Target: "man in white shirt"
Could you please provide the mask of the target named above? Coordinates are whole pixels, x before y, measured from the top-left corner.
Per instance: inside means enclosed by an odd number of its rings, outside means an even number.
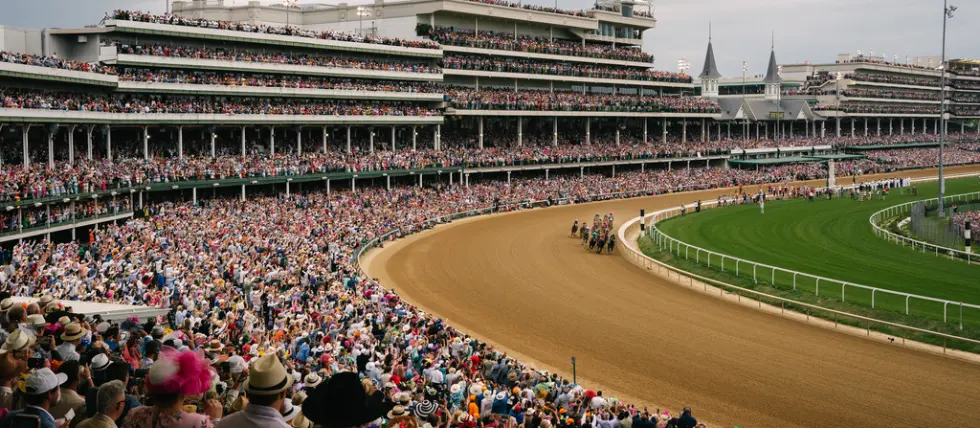
[[[68,361],[79,360],[80,356],[77,352],[77,348],[80,343],[82,338],[88,333],[80,324],[74,322],[66,325],[64,331],[61,335],[61,339],[63,342],[59,345],[55,349],[61,357],[62,361]]]

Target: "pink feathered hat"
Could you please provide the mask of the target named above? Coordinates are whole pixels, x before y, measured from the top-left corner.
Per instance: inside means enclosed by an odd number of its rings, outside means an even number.
[[[178,351],[171,347],[164,346],[161,352],[160,357],[150,368],[145,381],[148,390],[152,393],[193,395],[203,394],[210,389],[212,375],[209,369],[210,363],[201,353],[193,351]]]

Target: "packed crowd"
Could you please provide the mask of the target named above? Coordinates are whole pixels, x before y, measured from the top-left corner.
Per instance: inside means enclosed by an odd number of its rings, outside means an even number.
[[[6,51],[0,51],[0,62],[10,63],[50,68],[107,74],[114,74],[114,67],[105,66],[95,63],[89,63],[78,61],[60,59],[55,56],[44,56],[10,52]]]
[[[8,89],[0,92],[0,107],[7,108],[122,113],[221,114],[312,115],[433,116],[440,112],[413,103],[401,102],[361,100],[320,99],[305,100],[301,99],[267,98],[254,97],[246,98],[231,98],[138,94],[86,94],[74,92],[57,92],[34,90]]]
[[[205,59],[228,61],[325,67],[420,73],[441,73],[441,69],[437,67],[431,67],[424,62],[406,62],[382,60],[375,58],[364,58],[346,57],[334,55],[326,56],[303,53],[294,53],[270,52],[246,49],[217,47],[195,47],[156,43],[132,44],[116,41],[109,41],[105,44],[117,46],[119,54],[127,54],[182,58]]]
[[[527,110],[542,111],[595,111],[715,113],[721,110],[716,101],[698,97],[659,97],[617,94],[584,93],[573,91],[520,90],[492,88],[445,87],[446,97],[452,107],[459,109]]]
[[[607,45],[589,44],[564,40],[525,36],[516,36],[510,33],[480,30],[480,31],[450,27],[437,27],[431,29],[428,35],[434,40],[444,45],[549,54],[643,62],[648,63],[653,63],[653,56],[645,53],[639,49],[618,47],[614,48]]]
[[[440,93],[442,88],[434,84],[421,82],[349,79],[343,78],[328,78],[287,75],[277,75],[221,72],[134,68],[121,68],[118,79],[126,81],[236,86],[292,88],[396,92],[429,93]]]
[[[966,228],[966,221],[970,222],[971,237],[974,243],[980,236],[980,211],[968,211],[964,212],[955,212],[951,218],[951,223],[957,230],[956,236],[963,236],[963,232]],[[973,245],[975,248],[976,244]]]
[[[939,115],[939,104],[931,105],[903,104],[901,105],[876,104],[865,104],[849,102],[845,104],[835,105],[825,105],[819,104],[814,107],[814,110],[821,111],[827,110],[834,111],[843,111],[849,113],[897,114],[932,114]]]
[[[8,211],[0,212],[0,234],[12,233],[38,227],[46,227],[72,221],[79,221],[105,215],[112,215],[131,211],[131,203],[128,197],[116,200],[84,201],[75,203],[74,207],[69,204],[60,204],[48,206],[37,206],[23,207],[19,214],[15,211]]]
[[[927,167],[936,165],[938,161],[938,148],[913,148],[909,149],[902,149],[882,151],[870,151],[865,153],[869,158],[878,162],[890,170]],[[980,152],[953,147],[948,147],[943,152],[943,160],[945,165],[952,165],[980,163]]]
[[[868,89],[849,89],[841,91],[842,96],[858,98],[873,98],[896,99],[909,99],[916,100],[939,101],[939,93],[936,91],[927,92],[923,91],[901,90],[886,88],[882,89],[876,88]]]
[[[3,320],[0,383],[14,386],[0,395],[4,426],[24,417],[40,418],[45,428],[84,419],[81,428],[100,427],[354,427],[372,424],[391,428],[426,425],[467,428],[482,426],[572,427],[635,424],[640,427],[696,427],[691,409],[674,412],[639,408],[523,364],[419,311],[359,272],[352,257],[366,241],[384,236],[400,236],[433,226],[435,218],[469,210],[507,210],[530,206],[530,201],[583,202],[624,196],[819,177],[812,167],[790,166],[757,171],[718,168],[662,170],[622,174],[614,178],[598,175],[474,183],[469,186],[406,187],[282,196],[203,200],[198,203],[159,203],[146,208],[146,217],[94,230],[86,243],[23,242],[1,256],[0,288],[11,295],[44,295],[38,302],[22,305],[5,298],[0,304]],[[109,322],[74,314],[57,300],[77,300],[149,305],[170,309],[168,316],[155,319]]]
[[[512,2],[504,0],[467,0],[476,3],[488,4],[535,11],[539,11],[566,15],[583,17],[587,16],[585,11],[577,10],[560,9],[556,7],[543,6],[531,4],[525,4],[521,2]]]
[[[865,63],[870,64],[883,65],[906,68],[924,70],[933,70],[933,66],[926,66],[910,63],[903,63],[895,61],[888,61],[884,59],[879,59],[860,55],[852,60],[836,61],[836,63]]]
[[[598,65],[583,65],[571,63],[545,62],[527,59],[482,57],[455,55],[448,55],[442,59],[440,65],[445,69],[477,70],[482,71],[539,74],[598,78],[685,83],[692,83],[692,77],[686,74],[654,70],[609,67]]]
[[[866,81],[870,82],[898,84],[933,87],[938,87],[940,82],[938,78],[878,73],[859,72],[851,74],[847,74],[844,78],[860,81]]]
[[[172,14],[159,15],[137,11],[116,10],[111,14],[106,13],[106,19],[112,19],[172,25],[269,34],[282,35],[329,40],[418,48],[439,49],[438,45],[432,42],[373,36],[368,36],[338,32],[331,30],[309,30],[291,26],[281,26],[253,25],[246,22],[213,20],[201,18],[197,19],[177,16]]]

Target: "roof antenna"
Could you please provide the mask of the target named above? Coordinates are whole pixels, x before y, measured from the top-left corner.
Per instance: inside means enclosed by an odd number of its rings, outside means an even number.
[[[712,38],[711,25],[711,21],[709,21],[709,43],[711,42]]]
[[[771,50],[774,50],[774,31],[772,31],[772,35]]]

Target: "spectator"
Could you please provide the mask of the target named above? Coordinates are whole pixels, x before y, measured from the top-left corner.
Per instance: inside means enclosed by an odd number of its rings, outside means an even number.
[[[48,411],[60,398],[60,391],[59,386],[67,382],[67,376],[63,373],[56,374],[47,368],[41,368],[30,373],[25,382],[25,399],[27,407],[23,409],[10,412],[0,420],[0,428],[14,428],[33,425],[32,421],[27,423],[31,425],[21,425],[16,421],[27,420],[37,420],[40,428],[59,428],[63,421],[56,421]]]
[[[287,391],[292,387],[294,380],[293,376],[289,375],[275,354],[270,354],[256,360],[252,366],[245,390],[248,397],[248,403],[244,410],[236,413],[224,419],[218,424],[216,428],[290,428],[282,416]]]
[[[116,380],[106,383],[100,387],[97,399],[98,413],[94,416],[85,420],[78,425],[78,428],[113,428],[117,427],[115,421],[121,418],[125,408],[126,399],[125,394],[125,385],[120,381]]]
[[[81,418],[84,414],[85,398],[78,393],[78,389],[80,385],[90,386],[90,378],[87,368],[82,367],[77,359],[63,362],[58,368],[57,373],[66,375],[67,381],[60,386],[60,399],[48,412],[56,419],[61,419],[70,413]]]
[[[193,351],[178,351],[168,348],[163,351],[160,359],[156,361],[150,369],[145,379],[146,388],[154,405],[135,408],[125,419],[124,428],[190,428],[213,427],[213,422],[221,418],[221,405],[215,400],[209,400],[204,403],[205,414],[187,412],[184,408],[184,401],[186,397],[202,394],[208,391],[211,387],[212,376],[206,360],[200,357]]]

